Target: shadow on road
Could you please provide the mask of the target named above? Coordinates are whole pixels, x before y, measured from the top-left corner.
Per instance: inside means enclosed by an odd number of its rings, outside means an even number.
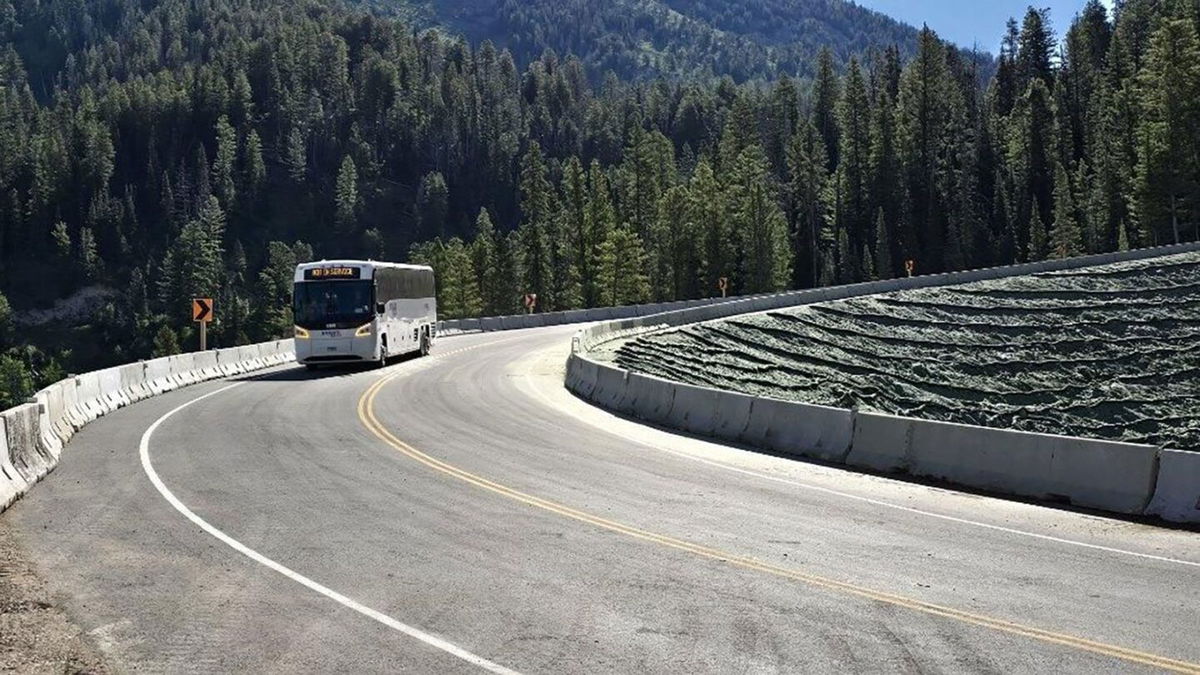
[[[312,370],[295,363],[259,374],[249,373],[233,379],[233,381],[247,382],[278,381],[298,381],[321,380],[342,377],[347,377],[369,371],[378,370],[378,365],[371,363],[355,364],[338,364],[322,365]],[[412,360],[417,358],[417,353],[393,357],[388,360],[388,365],[394,365]]]

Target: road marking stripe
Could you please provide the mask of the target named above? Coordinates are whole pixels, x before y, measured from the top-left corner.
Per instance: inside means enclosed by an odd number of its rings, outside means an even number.
[[[528,390],[544,404],[556,410],[565,412],[581,422],[626,441],[703,464],[728,471],[873,505],[970,526],[1026,537],[1099,551],[1191,567],[1200,568],[1200,562],[1128,550],[1037,533],[934,512],[849,493],[796,480],[767,474],[700,457],[646,440],[632,437],[610,426],[606,426],[570,410],[563,410],[538,389],[536,385],[531,385]],[[620,420],[625,418],[581,400],[583,406]],[[672,435],[671,430],[649,425],[648,427]],[[698,439],[704,442],[722,445],[718,440]],[[842,468],[847,472],[858,473],[848,468]],[[532,379],[526,374],[525,380]]]
[[[163,422],[182,410],[200,401],[228,391],[243,384],[238,382],[190,400],[171,410],[156,420],[142,435],[139,446],[139,452],[143,469],[158,492],[180,513],[207,533],[256,562],[348,608],[381,624],[487,671],[508,675],[516,675],[514,671],[472,653],[439,637],[408,625],[337,592],[261,554],[238,541],[201,518],[180,501],[166,486],[156,472],[150,460],[149,446],[152,435]]]
[[[994,630],[1171,671],[1200,675],[1200,665],[1140,651],[1038,628],[906,597],[767,563],[748,557],[659,534],[597,516],[554,502],[522,492],[466,471],[421,452],[394,436],[377,418],[374,411],[375,399],[384,386],[403,373],[397,372],[382,377],[364,392],[358,403],[358,412],[361,422],[377,437],[403,454],[428,467],[462,481],[521,503],[604,529],[739,567],[754,570],[875,601]]]

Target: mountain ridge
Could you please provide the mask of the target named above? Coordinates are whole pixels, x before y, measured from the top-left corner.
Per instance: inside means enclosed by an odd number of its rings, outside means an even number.
[[[836,62],[845,63],[852,57],[865,58],[871,50],[899,47],[902,59],[911,56],[918,29],[882,13],[845,0],[772,0],[734,5],[708,0],[619,0],[601,5],[575,0],[351,0],[381,13],[399,15],[423,28],[438,28],[477,44],[486,40],[511,51],[522,66],[536,59],[546,50],[579,56],[592,79],[598,81],[610,70],[621,79],[652,79],[659,76],[715,78],[729,76],[736,82],[777,79],[784,74],[806,78],[814,75],[819,52],[828,46]]]

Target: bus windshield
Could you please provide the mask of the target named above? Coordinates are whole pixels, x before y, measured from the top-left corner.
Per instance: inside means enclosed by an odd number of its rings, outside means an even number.
[[[374,318],[373,304],[374,286],[372,281],[320,281],[295,283],[294,294],[294,318],[296,325],[307,328],[324,328],[333,324],[339,328],[349,325],[360,325]]]

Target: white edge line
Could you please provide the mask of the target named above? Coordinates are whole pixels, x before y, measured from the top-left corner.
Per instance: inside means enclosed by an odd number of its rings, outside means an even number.
[[[151,464],[149,453],[149,443],[154,432],[165,421],[180,411],[200,401],[227,391],[244,383],[238,382],[195,398],[176,407],[157,419],[142,435],[139,446],[139,452],[143,469],[158,492],[179,512],[204,531],[250,559],[344,606],[377,622],[489,672],[510,675],[516,675],[516,672],[472,653],[445,640],[408,625],[343,595],[251,549],[201,518],[180,501],[164,484]]]
[[[531,382],[529,389],[547,406],[563,411],[588,425],[611,434],[618,438],[686,459],[724,470],[795,487],[896,510],[970,526],[1077,547],[1185,566],[1200,568],[1200,562],[1180,559],[1077,541],[938,513],[892,503],[885,501],[736,467],[663,446],[655,442],[633,438],[611,426],[604,426],[572,410],[568,410],[556,403]],[[629,421],[580,398],[564,388],[568,395],[577,402],[603,414],[624,421]],[[717,440],[698,438],[702,442],[718,445],[723,445]],[[656,427],[646,427],[665,433],[677,436],[670,431]],[[838,469],[854,472],[847,467],[832,467]],[[526,373],[523,379],[532,380]]]

